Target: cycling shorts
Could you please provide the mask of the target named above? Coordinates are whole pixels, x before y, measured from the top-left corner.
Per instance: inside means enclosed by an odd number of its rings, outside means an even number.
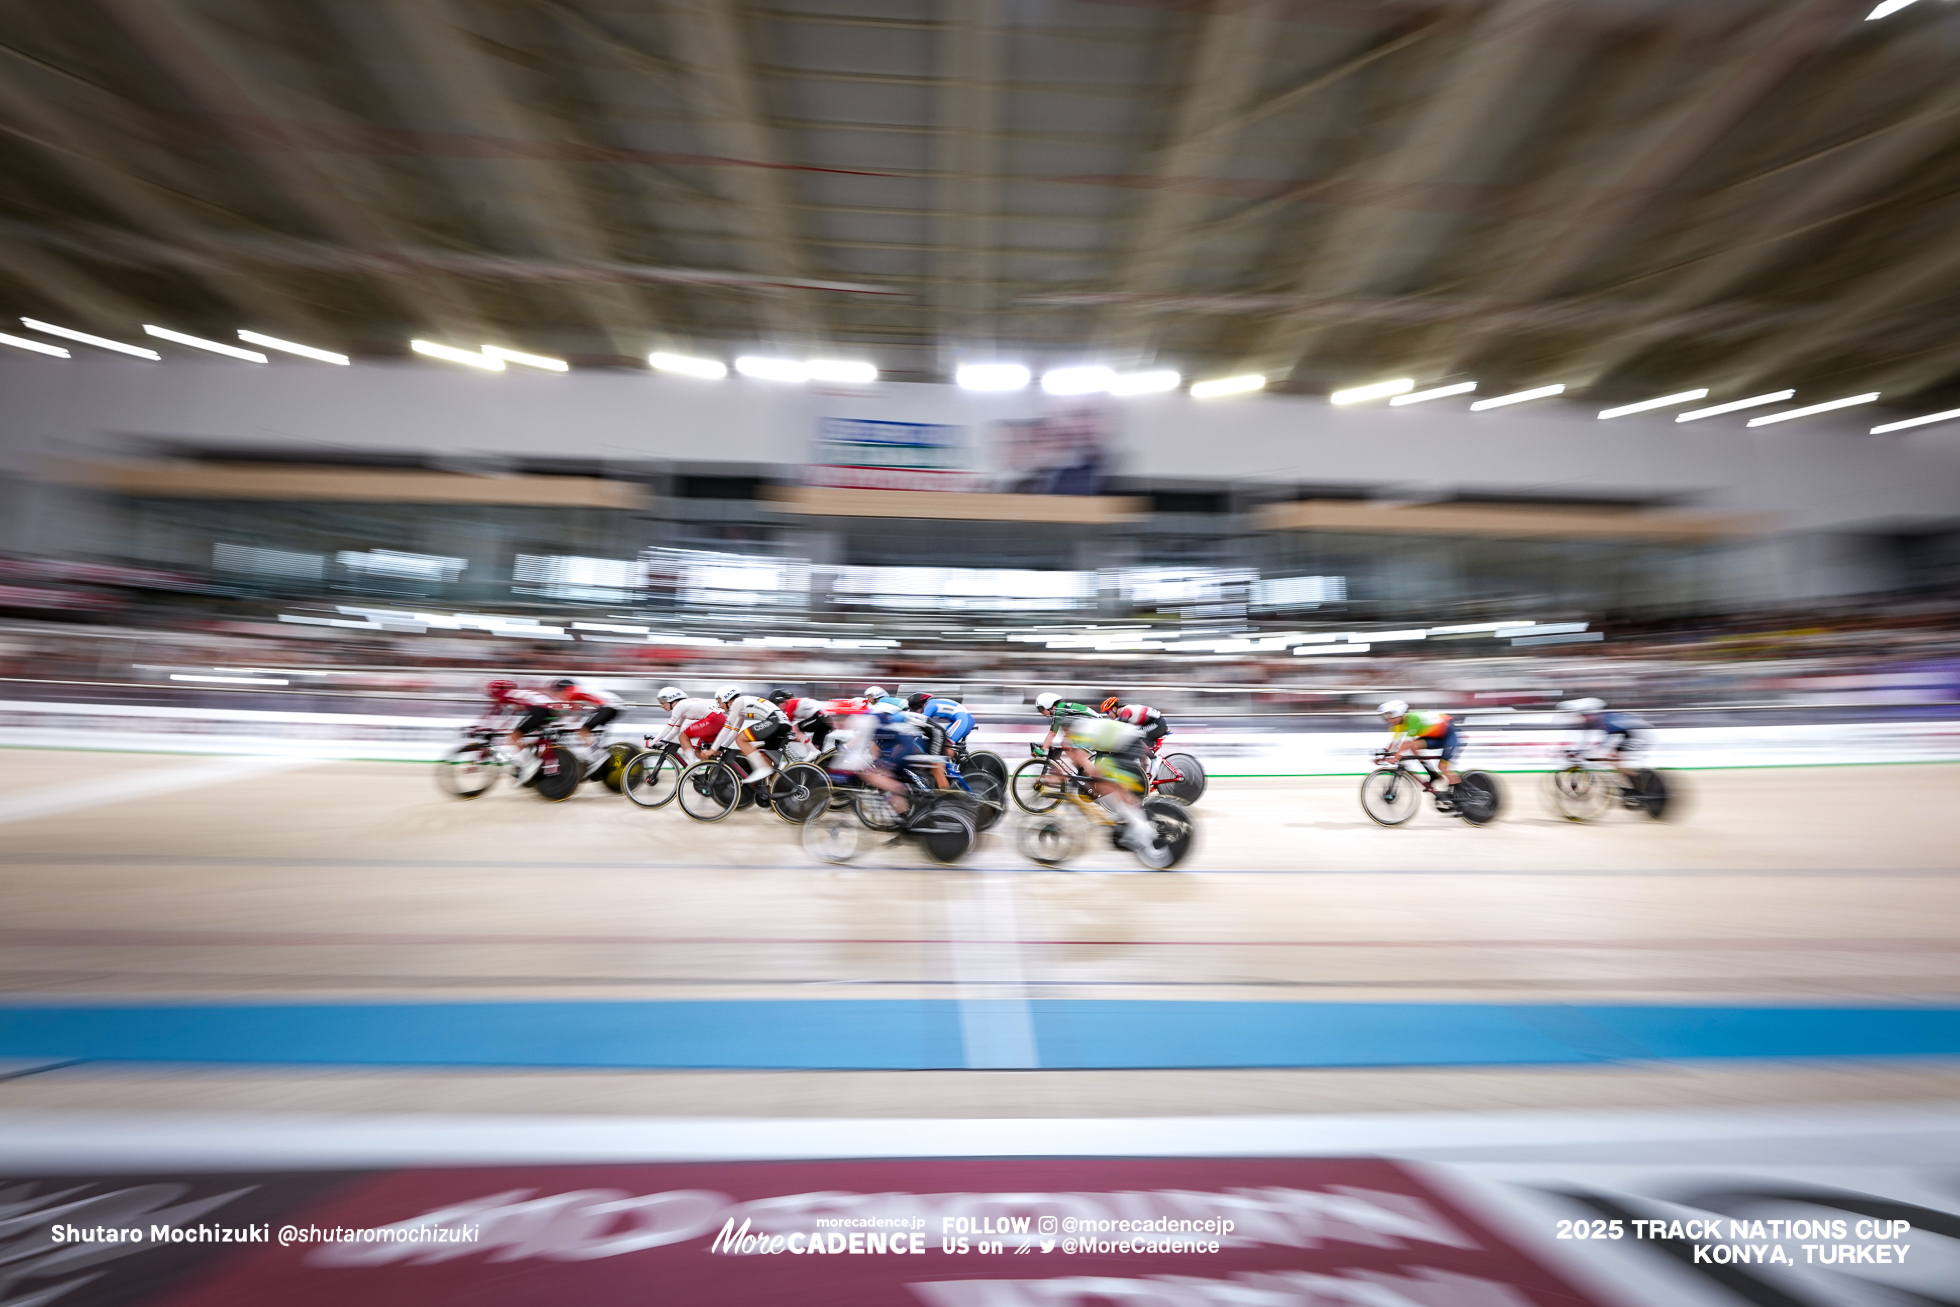
[[[1457,757],[1462,747],[1462,742],[1456,725],[1453,720],[1441,736],[1427,737],[1419,737],[1419,746],[1424,752],[1433,753],[1445,761],[1452,761]]]
[[[1094,754],[1092,761],[1092,772],[1101,779],[1113,782],[1129,792],[1141,794],[1145,788],[1143,776],[1145,765],[1142,755],[1133,753]]]
[[[553,721],[556,715],[555,710],[548,706],[537,706],[529,709],[511,728],[516,734],[527,735],[538,733]]]
[[[788,722],[780,719],[771,719],[755,723],[746,728],[741,734],[764,748],[780,748],[788,741],[791,729]]]
[[[1619,753],[1633,753],[1638,752],[1650,746],[1651,738],[1647,731],[1636,729],[1605,733],[1601,743],[1605,749]]]
[[[591,712],[582,723],[583,729],[590,731],[597,731],[620,717],[620,709],[610,705],[602,705]]]
[[[1143,743],[1154,751],[1159,743],[1171,732],[1168,726],[1161,718],[1150,722],[1144,728]]]
[[[725,714],[717,711],[706,715],[687,726],[683,734],[691,745],[697,749],[709,747],[725,726]]]

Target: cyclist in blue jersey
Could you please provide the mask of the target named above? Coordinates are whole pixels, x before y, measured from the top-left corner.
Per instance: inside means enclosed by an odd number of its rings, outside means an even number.
[[[1597,740],[1590,739],[1574,751],[1574,756],[1590,756],[1610,763],[1625,776],[1632,778],[1640,769],[1637,756],[1650,745],[1652,727],[1647,721],[1631,713],[1609,710],[1605,701],[1597,698],[1582,698],[1559,703],[1559,710],[1579,715],[1583,729],[1589,733],[1598,732]]]
[[[972,732],[976,722],[970,712],[958,701],[918,691],[907,698],[906,708],[921,723],[926,737],[928,751],[940,758],[950,757]],[[930,764],[939,775],[941,788],[946,788],[946,770],[943,761]]]
[[[925,760],[925,740],[912,716],[903,706],[880,702],[871,703],[863,714],[853,717],[849,724],[850,738],[834,766],[840,771],[855,775],[865,783],[889,795],[893,810],[903,821],[913,807],[906,796],[906,786],[897,773]]]

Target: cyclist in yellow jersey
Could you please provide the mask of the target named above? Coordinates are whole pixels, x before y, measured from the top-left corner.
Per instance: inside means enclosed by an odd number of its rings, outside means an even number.
[[[1460,778],[1452,764],[1462,745],[1452,714],[1430,710],[1413,711],[1405,701],[1391,700],[1380,705],[1378,711],[1393,731],[1388,752],[1398,757],[1420,752],[1436,754],[1444,781],[1452,788]]]
[[[1099,797],[1105,810],[1124,824],[1123,842],[1146,867],[1157,868],[1168,865],[1171,852],[1142,808],[1141,797],[1145,788],[1144,732],[1140,728],[1107,717],[1058,715],[1054,732],[1059,732],[1076,765],[1089,777],[1090,789]]]

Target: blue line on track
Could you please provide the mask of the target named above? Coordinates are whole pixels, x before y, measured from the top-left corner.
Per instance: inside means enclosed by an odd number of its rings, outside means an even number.
[[[968,1066],[956,1001],[888,1000],[280,1004],[45,1005],[0,1007],[0,1058],[225,1063],[879,1070],[954,1069]],[[1043,1068],[1178,1068],[1564,1064],[1628,1060],[1960,1056],[1960,1009],[1941,1007],[1753,1007],[1036,1000],[1029,1000],[1039,1064]]]

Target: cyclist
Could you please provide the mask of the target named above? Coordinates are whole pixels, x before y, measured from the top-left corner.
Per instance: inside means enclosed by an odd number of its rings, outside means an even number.
[[[1161,711],[1148,705],[1122,703],[1117,696],[1112,696],[1102,702],[1098,710],[1104,715],[1140,728],[1143,732],[1144,745],[1151,754],[1158,752],[1162,741],[1171,733],[1168,723]]]
[[[769,778],[776,770],[773,761],[762,751],[767,748],[781,748],[790,738],[792,728],[788,718],[776,704],[765,698],[743,694],[738,686],[728,685],[716,690],[715,701],[726,715],[726,721],[715,741],[716,750],[724,750],[731,744],[735,744],[750,762],[751,770],[748,781],[753,783]]]
[[[889,795],[891,804],[903,827],[914,808],[906,796],[907,788],[898,771],[924,759],[924,740],[911,713],[885,699],[868,703],[848,724],[849,738],[836,764],[838,769]]]
[[[588,758],[596,755],[598,748],[598,732],[618,718],[625,702],[616,694],[602,689],[594,690],[581,686],[575,678],[565,677],[552,681],[552,688],[557,694],[559,707],[563,711],[583,711],[585,715],[577,728],[578,736],[586,746]]]
[[[1452,789],[1460,778],[1452,764],[1463,745],[1452,715],[1434,711],[1414,711],[1402,700],[1392,700],[1381,704],[1377,710],[1393,730],[1387,754],[1397,758],[1427,752],[1435,755],[1446,786]],[[1451,803],[1446,794],[1438,797],[1439,808],[1447,810]]]
[[[1096,718],[1102,715],[1088,704],[1063,699],[1059,694],[1047,692],[1037,696],[1035,703],[1036,712],[1050,720],[1049,729],[1042,742],[1043,749],[1051,748],[1055,742],[1065,734],[1067,723],[1074,718]]]
[[[712,744],[725,725],[726,715],[712,699],[691,697],[677,687],[670,686],[662,689],[657,696],[657,701],[671,712],[668,722],[650,742],[681,742],[693,761],[713,754]]]
[[[874,685],[866,688],[862,697],[867,704],[874,706],[885,704],[903,709],[904,701],[888,690],[881,686]]]
[[[524,737],[540,732],[557,717],[557,706],[552,696],[542,691],[518,686],[516,682],[506,679],[493,679],[484,686],[489,702],[482,725],[503,731],[507,742],[517,758],[517,779],[520,785],[528,781],[542,763],[542,757],[534,751],[526,753],[524,745]]]
[[[1597,698],[1583,698],[1558,703],[1559,711],[1579,714],[1583,731],[1599,733],[1599,740],[1582,742],[1573,752],[1574,760],[1591,757],[1610,763],[1623,775],[1631,779],[1638,770],[1635,755],[1645,750],[1651,742],[1651,724],[1634,714],[1609,710],[1605,701]]]
[[[805,742],[816,752],[821,752],[834,726],[824,703],[806,696],[798,696],[788,689],[776,688],[767,697],[781,709],[790,722],[796,738]]]
[[[928,764],[938,776],[940,788],[947,788],[945,758],[952,757],[975,727],[974,717],[958,701],[917,691],[906,699],[906,709],[918,719],[926,739],[927,751],[940,760]]]
[[[1144,732],[1140,727],[1094,713],[1061,717],[1059,729],[1072,760],[1089,779],[1089,788],[1125,828],[1119,840],[1148,868],[1167,867],[1172,853],[1144,812],[1140,800],[1146,788]]]

